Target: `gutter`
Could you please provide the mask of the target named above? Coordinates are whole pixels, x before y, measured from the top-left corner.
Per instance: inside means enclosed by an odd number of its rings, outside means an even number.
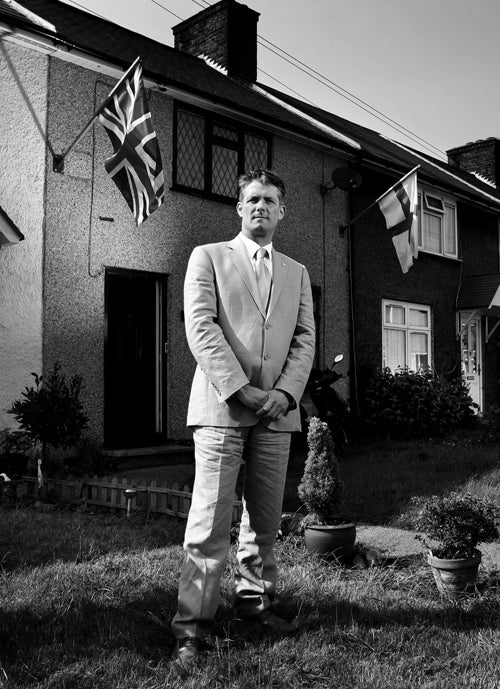
[[[467,186],[477,194],[483,196],[491,202],[492,201],[498,206],[500,206],[500,198],[496,196],[488,194],[486,191],[479,189],[473,184],[463,179],[449,171],[441,167],[428,158],[420,154],[413,149],[409,149],[405,145],[391,139],[388,139],[395,145],[426,163],[439,170],[441,174],[447,175],[460,184]]]
[[[269,100],[292,113],[305,121],[309,124],[315,127],[323,133],[335,139],[339,142],[357,151],[361,151],[361,146],[358,142],[311,117],[307,115],[302,111],[289,104],[275,96],[269,93],[265,89],[252,83],[251,87],[254,91],[265,97]]]
[[[54,35],[31,28],[27,29],[0,19],[0,39],[25,47],[116,79],[120,79],[124,72],[124,66],[90,52]],[[260,117],[215,100],[199,92],[187,90],[181,86],[167,84],[158,77],[152,77],[143,72],[143,79],[146,87],[166,94],[173,98],[206,109],[208,105],[215,113],[238,119],[257,128],[263,129],[314,147],[320,150],[330,152],[335,148],[331,141],[317,139],[310,135]],[[335,132],[327,127],[323,128],[296,110],[294,114],[318,129],[319,133],[326,134],[330,139],[334,136],[340,144],[359,150],[359,144]],[[275,98],[275,100],[280,106],[293,112],[294,110]],[[266,92],[262,91],[261,95],[271,98]],[[342,147],[337,151],[347,155]]]

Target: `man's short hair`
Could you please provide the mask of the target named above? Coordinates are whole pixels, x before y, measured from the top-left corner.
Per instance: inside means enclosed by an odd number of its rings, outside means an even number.
[[[248,185],[254,181],[258,181],[264,185],[272,185],[277,188],[280,201],[283,202],[285,197],[285,186],[283,181],[277,175],[267,170],[259,169],[246,172],[238,177],[238,194],[240,201],[245,189]]]

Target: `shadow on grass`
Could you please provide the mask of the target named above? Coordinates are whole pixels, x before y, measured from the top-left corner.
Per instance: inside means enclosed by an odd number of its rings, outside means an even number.
[[[112,656],[118,650],[128,651],[148,661],[157,662],[171,655],[174,639],[169,626],[177,603],[177,588],[173,585],[166,589],[154,588],[139,602],[121,606],[96,604],[88,600],[71,603],[62,611],[46,610],[37,613],[32,606],[0,612],[0,642],[2,666],[11,680],[22,679],[21,674],[29,669],[30,679],[35,675],[40,682],[58,666],[64,666],[103,654]],[[42,655],[46,656],[46,667],[39,661]]]

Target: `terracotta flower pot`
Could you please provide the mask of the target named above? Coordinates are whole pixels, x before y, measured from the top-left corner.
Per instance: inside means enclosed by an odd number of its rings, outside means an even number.
[[[482,556],[480,551],[476,550],[476,554],[473,558],[463,559],[442,559],[435,556],[430,551],[427,560],[432,569],[433,574],[438,590],[443,594],[453,597],[457,597],[474,591],[477,577],[478,569]]]
[[[352,553],[356,537],[356,525],[352,522],[345,522],[347,523],[336,525],[309,525],[305,528],[304,535],[306,547],[310,553],[319,555],[327,559],[336,559],[341,562],[347,561]]]

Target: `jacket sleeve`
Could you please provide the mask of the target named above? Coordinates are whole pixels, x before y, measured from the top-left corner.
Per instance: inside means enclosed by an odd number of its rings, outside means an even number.
[[[315,327],[311,286],[307,269],[302,266],[302,275],[299,308],[296,325],[286,361],[280,376],[274,385],[274,389],[279,389],[289,394],[295,401],[295,407],[302,397],[313,363],[315,348]]]
[[[199,246],[194,249],[189,260],[184,285],[184,305],[186,334],[189,347],[198,365],[213,386],[219,402],[223,402],[250,381],[228,343],[217,321],[217,292],[216,275],[212,259],[205,247]]]

